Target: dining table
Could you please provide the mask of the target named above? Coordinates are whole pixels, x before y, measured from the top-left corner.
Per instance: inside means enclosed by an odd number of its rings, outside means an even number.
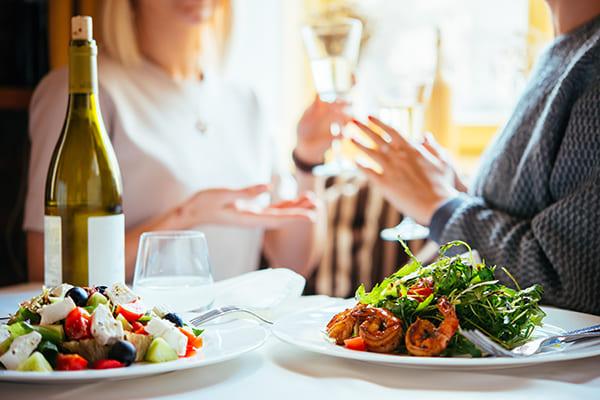
[[[433,399],[528,399],[600,399],[600,357],[514,368],[475,370],[427,369],[382,365],[312,353],[283,342],[271,334],[260,348],[231,360],[213,365],[133,379],[107,380],[77,384],[44,384],[0,382],[0,399],[12,400],[45,399],[228,399],[292,400],[297,399],[354,399],[369,400],[392,399],[398,400]],[[18,303],[39,291],[40,284],[31,283],[0,288],[0,316],[14,311]],[[287,313],[318,305],[315,296],[301,296]]]

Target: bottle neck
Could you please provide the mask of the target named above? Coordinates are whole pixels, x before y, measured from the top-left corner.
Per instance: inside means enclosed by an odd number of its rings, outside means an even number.
[[[69,95],[68,107],[71,112],[79,114],[84,113],[89,116],[96,112],[97,108],[97,99],[95,93],[72,93],[72,91]]]
[[[87,97],[98,92],[97,57],[97,48],[94,40],[89,41],[85,40],[72,40],[69,47],[69,91],[70,97]],[[74,95],[89,95],[87,96],[72,96]]]

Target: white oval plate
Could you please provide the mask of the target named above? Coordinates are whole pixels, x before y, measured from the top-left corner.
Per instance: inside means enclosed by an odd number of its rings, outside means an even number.
[[[34,372],[6,371],[0,371],[0,381],[5,381],[35,383],[63,383],[74,382],[78,383],[110,379],[127,379],[211,365],[229,360],[256,349],[263,345],[270,333],[257,322],[250,320],[234,320],[226,323],[215,325],[207,325],[202,337],[204,342],[202,348],[195,356],[174,361],[154,364],[146,363],[140,363],[124,368],[97,370],[71,371],[58,371],[46,373]]]
[[[331,356],[393,366],[419,368],[485,369],[492,369],[516,367],[559,361],[563,361],[590,357],[600,355],[600,343],[592,347],[570,348],[566,351],[554,351],[524,358],[495,358],[491,357],[479,358],[455,357],[417,357],[400,355],[384,354],[350,350],[329,341],[324,333],[325,326],[333,315],[354,304],[346,303],[346,307],[336,306],[323,309],[292,314],[276,321],[272,329],[273,334],[283,341],[306,350]],[[566,330],[570,330],[592,325],[600,324],[600,317],[576,312],[544,307],[547,316],[544,320],[550,329],[560,327]]]

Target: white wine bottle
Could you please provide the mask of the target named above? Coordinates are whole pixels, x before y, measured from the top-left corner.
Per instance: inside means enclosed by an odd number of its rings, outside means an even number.
[[[453,150],[457,142],[453,139],[452,118],[451,112],[452,106],[452,96],[451,87],[445,77],[444,72],[444,66],[442,35],[439,27],[436,33],[437,41],[436,45],[437,59],[434,79],[431,91],[431,96],[425,114],[425,129],[433,133],[439,143],[444,147]]]
[[[87,16],[74,16],[71,21],[72,30],[69,51],[69,101],[65,121],[49,167],[46,183],[44,231],[45,285],[52,286],[64,282],[79,286],[106,285],[124,281],[124,217],[122,207],[122,183],[116,157],[104,125],[99,107],[97,69],[97,48],[92,36],[92,18]]]

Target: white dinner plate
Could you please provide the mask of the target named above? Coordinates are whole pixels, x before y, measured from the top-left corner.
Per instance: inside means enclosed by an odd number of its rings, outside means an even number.
[[[600,355],[600,343],[589,347],[578,346],[522,358],[499,358],[491,357],[479,358],[457,357],[418,357],[401,355],[383,354],[350,350],[329,341],[324,332],[325,327],[333,315],[355,304],[355,302],[350,302],[342,306],[336,306],[318,310],[311,310],[289,315],[275,322],[272,331],[276,337],[287,343],[294,345],[306,350],[331,356],[368,362],[401,367],[426,368],[479,369],[491,369],[517,367],[529,365],[586,358]],[[548,316],[544,320],[545,325],[553,331],[558,327],[566,330],[570,330],[592,325],[600,324],[600,317],[591,315],[547,307],[543,307]]]
[[[125,379],[158,374],[180,370],[202,367],[230,360],[260,347],[268,337],[269,332],[254,320],[234,320],[226,323],[215,325],[207,325],[203,334],[203,346],[194,356],[169,362],[152,364],[148,363],[138,363],[125,368],[97,370],[71,371],[58,371],[46,373],[34,372],[6,371],[0,371],[0,381],[5,381],[35,383],[55,383],[59,384],[71,382],[79,383],[109,379]]]

